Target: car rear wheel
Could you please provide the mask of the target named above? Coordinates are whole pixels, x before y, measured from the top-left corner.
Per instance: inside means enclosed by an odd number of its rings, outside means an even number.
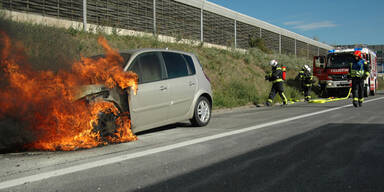
[[[190,120],[192,124],[192,125],[200,127],[205,126],[209,123],[211,116],[211,106],[212,106],[209,100],[205,97],[200,97],[197,102],[194,111],[194,115],[192,119]]]

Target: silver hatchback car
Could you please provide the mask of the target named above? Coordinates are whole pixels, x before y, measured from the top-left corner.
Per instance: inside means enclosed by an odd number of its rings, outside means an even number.
[[[195,126],[204,126],[208,124],[211,118],[212,102],[212,93],[210,81],[203,71],[202,67],[197,58],[194,54],[183,52],[164,49],[141,49],[123,52],[119,52],[125,61],[124,71],[133,71],[139,76],[137,94],[123,94],[127,92],[116,90],[107,90],[101,86],[95,85],[88,86],[83,92],[83,98],[92,95],[104,95],[103,100],[110,101],[116,104],[121,111],[129,112],[132,123],[132,131],[135,133],[157,127],[188,120]],[[100,128],[101,134],[110,132],[109,128]]]

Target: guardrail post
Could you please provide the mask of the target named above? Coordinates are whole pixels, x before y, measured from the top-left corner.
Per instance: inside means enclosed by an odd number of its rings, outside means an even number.
[[[86,31],[87,31],[87,0],[83,0],[83,30]]]
[[[204,30],[203,32],[204,22],[203,18],[204,16],[204,5],[206,0],[203,0],[202,6],[201,8],[201,12],[200,27],[200,41],[203,42],[204,40]]]
[[[279,54],[281,54],[282,50],[282,38],[280,33],[279,35]]]
[[[156,0],[153,0],[153,33],[156,37],[157,32],[156,23]]]
[[[237,21],[235,18],[234,23],[234,46],[236,50],[237,47]]]

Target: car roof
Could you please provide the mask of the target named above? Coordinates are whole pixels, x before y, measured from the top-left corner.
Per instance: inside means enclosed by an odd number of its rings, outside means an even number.
[[[143,49],[139,49],[127,50],[120,51],[118,52],[122,53],[137,54],[147,52],[160,52],[158,51],[165,52],[171,52],[183,54],[189,55],[193,55],[193,53],[190,53],[181,51],[165,49],[151,48],[141,48]]]

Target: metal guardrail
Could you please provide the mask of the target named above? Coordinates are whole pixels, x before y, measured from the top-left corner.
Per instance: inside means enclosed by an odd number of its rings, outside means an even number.
[[[316,41],[298,34],[226,8],[220,6],[205,0],[85,0],[81,1],[75,0],[0,0],[2,9],[21,12],[33,13],[51,17],[81,22],[86,26],[87,23],[145,32],[176,37],[176,39],[185,39],[198,40],[214,44],[246,49],[250,47],[249,42],[251,38],[260,38],[264,40],[267,47],[277,53],[281,53],[295,55],[303,57],[312,57],[316,55],[325,55],[332,46]]]

